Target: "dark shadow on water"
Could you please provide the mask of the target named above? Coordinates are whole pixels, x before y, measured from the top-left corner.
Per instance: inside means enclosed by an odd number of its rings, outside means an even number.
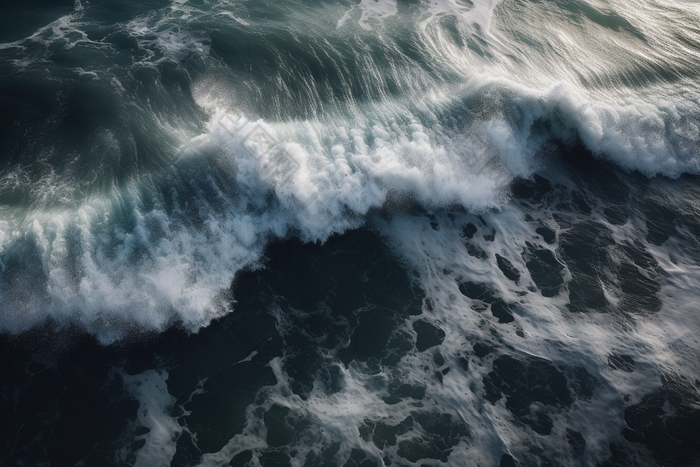
[[[206,452],[216,452],[246,426],[246,409],[256,405],[267,429],[267,449],[258,460],[265,465],[288,465],[291,448],[314,434],[308,431],[310,423],[287,408],[256,399],[260,389],[278,383],[268,362],[280,356],[293,393],[306,400],[315,384],[331,395],[344,387],[339,366],[361,361],[372,372],[395,363],[410,351],[424,351],[442,342],[445,332],[426,320],[417,321],[412,328],[399,328],[407,319],[422,313],[423,293],[412,285],[406,270],[391,254],[378,234],[365,228],[329,239],[324,245],[288,240],[276,242],[267,249],[265,269],[238,272],[232,285],[234,311],[193,335],[175,327],[160,334],[135,334],[116,344],[101,347],[94,338],[75,328],[57,328],[49,324],[19,336],[1,336],[0,370],[3,374],[0,458],[3,464],[46,461],[61,465],[72,465],[82,460],[87,465],[131,465],[135,460],[135,452],[145,444],[139,436],[149,432],[135,420],[139,403],[126,393],[121,373],[135,375],[151,369],[168,371],[167,391],[177,400],[170,413],[186,429],[177,440],[177,451],[171,465],[193,465]],[[425,431],[435,429],[434,438],[418,438],[402,447],[406,456],[444,456],[466,431],[464,427],[442,434],[452,423],[434,412],[416,412],[415,416]],[[424,388],[405,385],[398,374],[389,381],[387,403],[423,399]],[[234,465],[251,457],[244,451],[232,461]],[[363,459],[348,459],[352,465],[363,465]]]

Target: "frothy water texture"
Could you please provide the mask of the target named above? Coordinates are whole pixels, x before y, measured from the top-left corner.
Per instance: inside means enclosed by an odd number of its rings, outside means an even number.
[[[697,287],[700,270],[700,7],[692,1],[362,0],[358,2],[186,0],[135,2],[33,1],[0,6],[0,321],[3,375],[0,462],[9,465],[178,465],[323,466],[700,465],[700,322]]]

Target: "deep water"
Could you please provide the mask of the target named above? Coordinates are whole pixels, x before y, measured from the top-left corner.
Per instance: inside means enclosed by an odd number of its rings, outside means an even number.
[[[597,1],[212,0],[53,2],[37,0],[0,6],[0,464],[4,466],[473,466],[700,466],[700,11],[695,3],[653,0]]]

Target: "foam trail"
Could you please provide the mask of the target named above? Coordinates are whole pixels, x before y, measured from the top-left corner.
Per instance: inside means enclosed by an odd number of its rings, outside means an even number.
[[[686,362],[686,356],[696,353],[689,348],[697,348],[697,339],[676,326],[696,328],[698,324],[686,311],[678,312],[666,297],[685,295],[685,280],[670,279],[663,282],[664,307],[653,319],[640,320],[631,330],[615,314],[573,315],[561,316],[571,299],[568,293],[545,298],[536,291],[524,251],[535,248],[551,248],[534,233],[525,213],[511,206],[501,212],[482,215],[483,225],[476,217],[436,216],[433,221],[439,228],[431,227],[427,218],[396,218],[389,222],[380,221],[381,228],[395,249],[411,267],[419,271],[420,283],[432,305],[425,311],[447,334],[441,347],[442,354],[458,356],[470,350],[474,342],[495,346],[505,353],[555,361],[559,367],[583,367],[597,382],[594,399],[586,398],[566,409],[549,415],[555,420],[552,436],[536,442],[547,445],[548,452],[556,452],[565,443],[563,429],[556,430],[560,423],[584,435],[590,460],[606,456],[609,440],[618,435],[619,424],[623,424],[623,406],[619,401],[623,398],[631,404],[639,403],[643,396],[661,388],[659,373],[682,371],[686,374],[698,374],[697,364]],[[528,459],[527,447],[532,442],[525,433],[512,429],[514,409],[500,405],[483,404],[482,394],[464,394],[466,388],[480,387],[468,381],[487,381],[494,370],[489,357],[471,360],[466,377],[452,372],[439,384],[425,391],[439,401],[438,406],[446,409],[455,400],[459,401],[454,408],[482,407],[479,412],[466,416],[475,430],[473,447],[500,444],[491,437],[497,434],[504,446],[518,459]],[[495,294],[511,305],[515,319],[512,325],[495,324],[496,320],[479,309],[479,301],[467,298],[460,285],[469,281],[488,285]],[[460,226],[473,221],[485,235],[493,233],[496,241],[483,241],[479,234],[467,241],[485,252],[483,257],[464,247],[465,239]],[[622,374],[609,368],[607,363],[610,355],[617,352],[632,356],[637,363],[634,372]],[[508,259],[522,274],[515,284],[491,264],[496,253]],[[639,233],[622,228],[616,230],[622,244]],[[611,419],[610,426],[601,427],[597,421]],[[653,256],[662,259],[668,254],[657,250]],[[679,267],[663,262],[670,272]],[[607,292],[613,296],[621,292],[611,289]],[[559,451],[560,459],[570,455]],[[420,372],[418,363],[414,372]]]
[[[176,399],[168,393],[166,380],[169,374],[165,371],[148,370],[135,376],[122,373],[125,389],[139,401],[138,419],[139,423],[151,431],[141,437],[146,440],[144,446],[137,451],[135,466],[169,466],[175,454],[177,438],[181,435],[183,429],[171,413]]]

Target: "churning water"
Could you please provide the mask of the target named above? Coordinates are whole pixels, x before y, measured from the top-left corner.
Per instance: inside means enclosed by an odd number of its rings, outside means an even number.
[[[63,1],[33,0],[0,5],[0,306],[2,402],[0,461],[5,465],[126,465],[373,466],[700,465],[700,7],[696,1],[510,0],[283,0]]]

